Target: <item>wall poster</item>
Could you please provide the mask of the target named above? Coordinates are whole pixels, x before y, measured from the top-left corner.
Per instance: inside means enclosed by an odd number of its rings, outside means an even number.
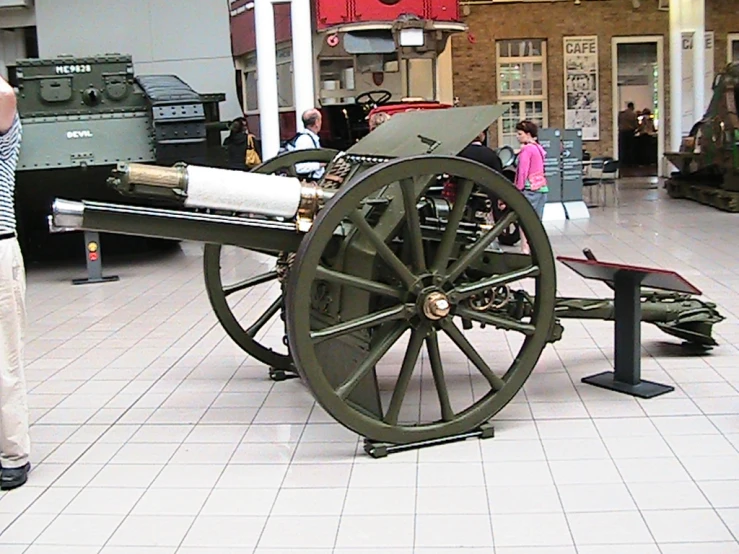
[[[581,36],[579,37],[564,37],[565,99],[565,127],[569,129],[582,129],[582,140],[599,140],[599,93],[598,70],[598,53],[597,36]]]

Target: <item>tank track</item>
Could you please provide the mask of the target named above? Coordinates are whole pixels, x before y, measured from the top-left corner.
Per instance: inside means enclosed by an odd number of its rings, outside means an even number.
[[[207,141],[206,116],[202,97],[179,78],[173,75],[147,75],[135,77],[136,81],[143,91],[149,103],[152,126],[152,135],[155,147],[156,163],[160,165],[171,165],[184,160],[192,164],[205,164],[207,159]]]
[[[676,178],[672,178],[665,181],[665,187],[670,197],[678,199],[687,199],[728,212],[735,213],[739,212],[739,191],[728,191],[717,186],[713,185],[702,184],[688,180]]]

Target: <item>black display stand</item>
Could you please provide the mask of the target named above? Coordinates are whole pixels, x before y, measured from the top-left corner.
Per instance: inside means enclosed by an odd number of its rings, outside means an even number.
[[[641,379],[641,287],[646,286],[657,289],[694,294],[701,294],[701,292],[675,272],[656,269],[600,262],[586,251],[587,260],[563,257],[556,258],[561,262],[583,277],[604,282],[614,290],[615,324],[615,371],[609,371],[583,378],[581,382],[646,399],[674,391],[674,387]]]

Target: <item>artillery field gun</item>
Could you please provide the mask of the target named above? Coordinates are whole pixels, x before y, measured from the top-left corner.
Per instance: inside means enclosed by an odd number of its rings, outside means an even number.
[[[171,165],[179,161],[207,165],[219,165],[217,156],[220,151],[219,103],[226,99],[224,94],[200,95],[175,75],[135,75],[131,55],[109,54],[81,58],[66,57],[20,60],[18,64],[18,108],[23,126],[23,142],[17,170],[17,189],[22,241],[27,248],[33,240],[32,236],[47,232],[46,221],[51,203],[56,196],[74,199],[112,200],[120,197],[103,184],[118,161]]]
[[[733,63],[716,76],[713,87],[713,96],[706,113],[700,121],[694,125],[688,137],[684,139],[679,152],[666,153],[666,157],[679,170],[664,184],[672,198],[686,198],[730,212],[739,212],[739,117],[737,109],[739,102],[739,63]]]
[[[530,375],[546,345],[562,337],[561,318],[614,319],[612,300],[557,298],[555,262],[547,234],[530,204],[504,177],[475,162],[456,155],[506,110],[496,105],[398,114],[346,151],[316,150],[292,152],[268,161],[250,173],[195,166],[158,167],[121,163],[108,182],[122,194],[157,202],[162,208],[56,200],[50,222],[54,226],[204,242],[205,279],[210,301],[226,331],[249,354],[271,367],[274,379],[297,373],[324,409],[341,424],[370,440],[397,445],[436,442],[476,432],[511,401]],[[724,319],[712,305],[687,295],[644,291],[641,300],[643,318],[673,335],[703,346],[715,344],[711,336],[712,325]],[[512,223],[517,221],[530,242],[530,256],[491,248],[493,241]],[[466,205],[475,188],[499,198],[507,208],[493,224]],[[294,165],[308,161],[327,162],[326,175],[318,184],[298,181]],[[439,183],[455,178],[458,192],[453,207],[438,195]],[[239,294],[247,294],[245,302],[230,302]],[[449,356],[462,351],[467,362]]]

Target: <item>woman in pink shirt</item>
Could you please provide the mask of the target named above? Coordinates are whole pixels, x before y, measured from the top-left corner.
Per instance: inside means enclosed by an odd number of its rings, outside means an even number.
[[[546,153],[543,147],[537,142],[538,128],[536,124],[527,120],[518,123],[516,127],[517,139],[522,146],[518,155],[516,172],[515,185],[530,202],[540,219],[542,219],[545,205],[547,201],[548,189],[544,171],[544,165]],[[522,232],[522,250],[525,254],[530,252],[526,238]]]

